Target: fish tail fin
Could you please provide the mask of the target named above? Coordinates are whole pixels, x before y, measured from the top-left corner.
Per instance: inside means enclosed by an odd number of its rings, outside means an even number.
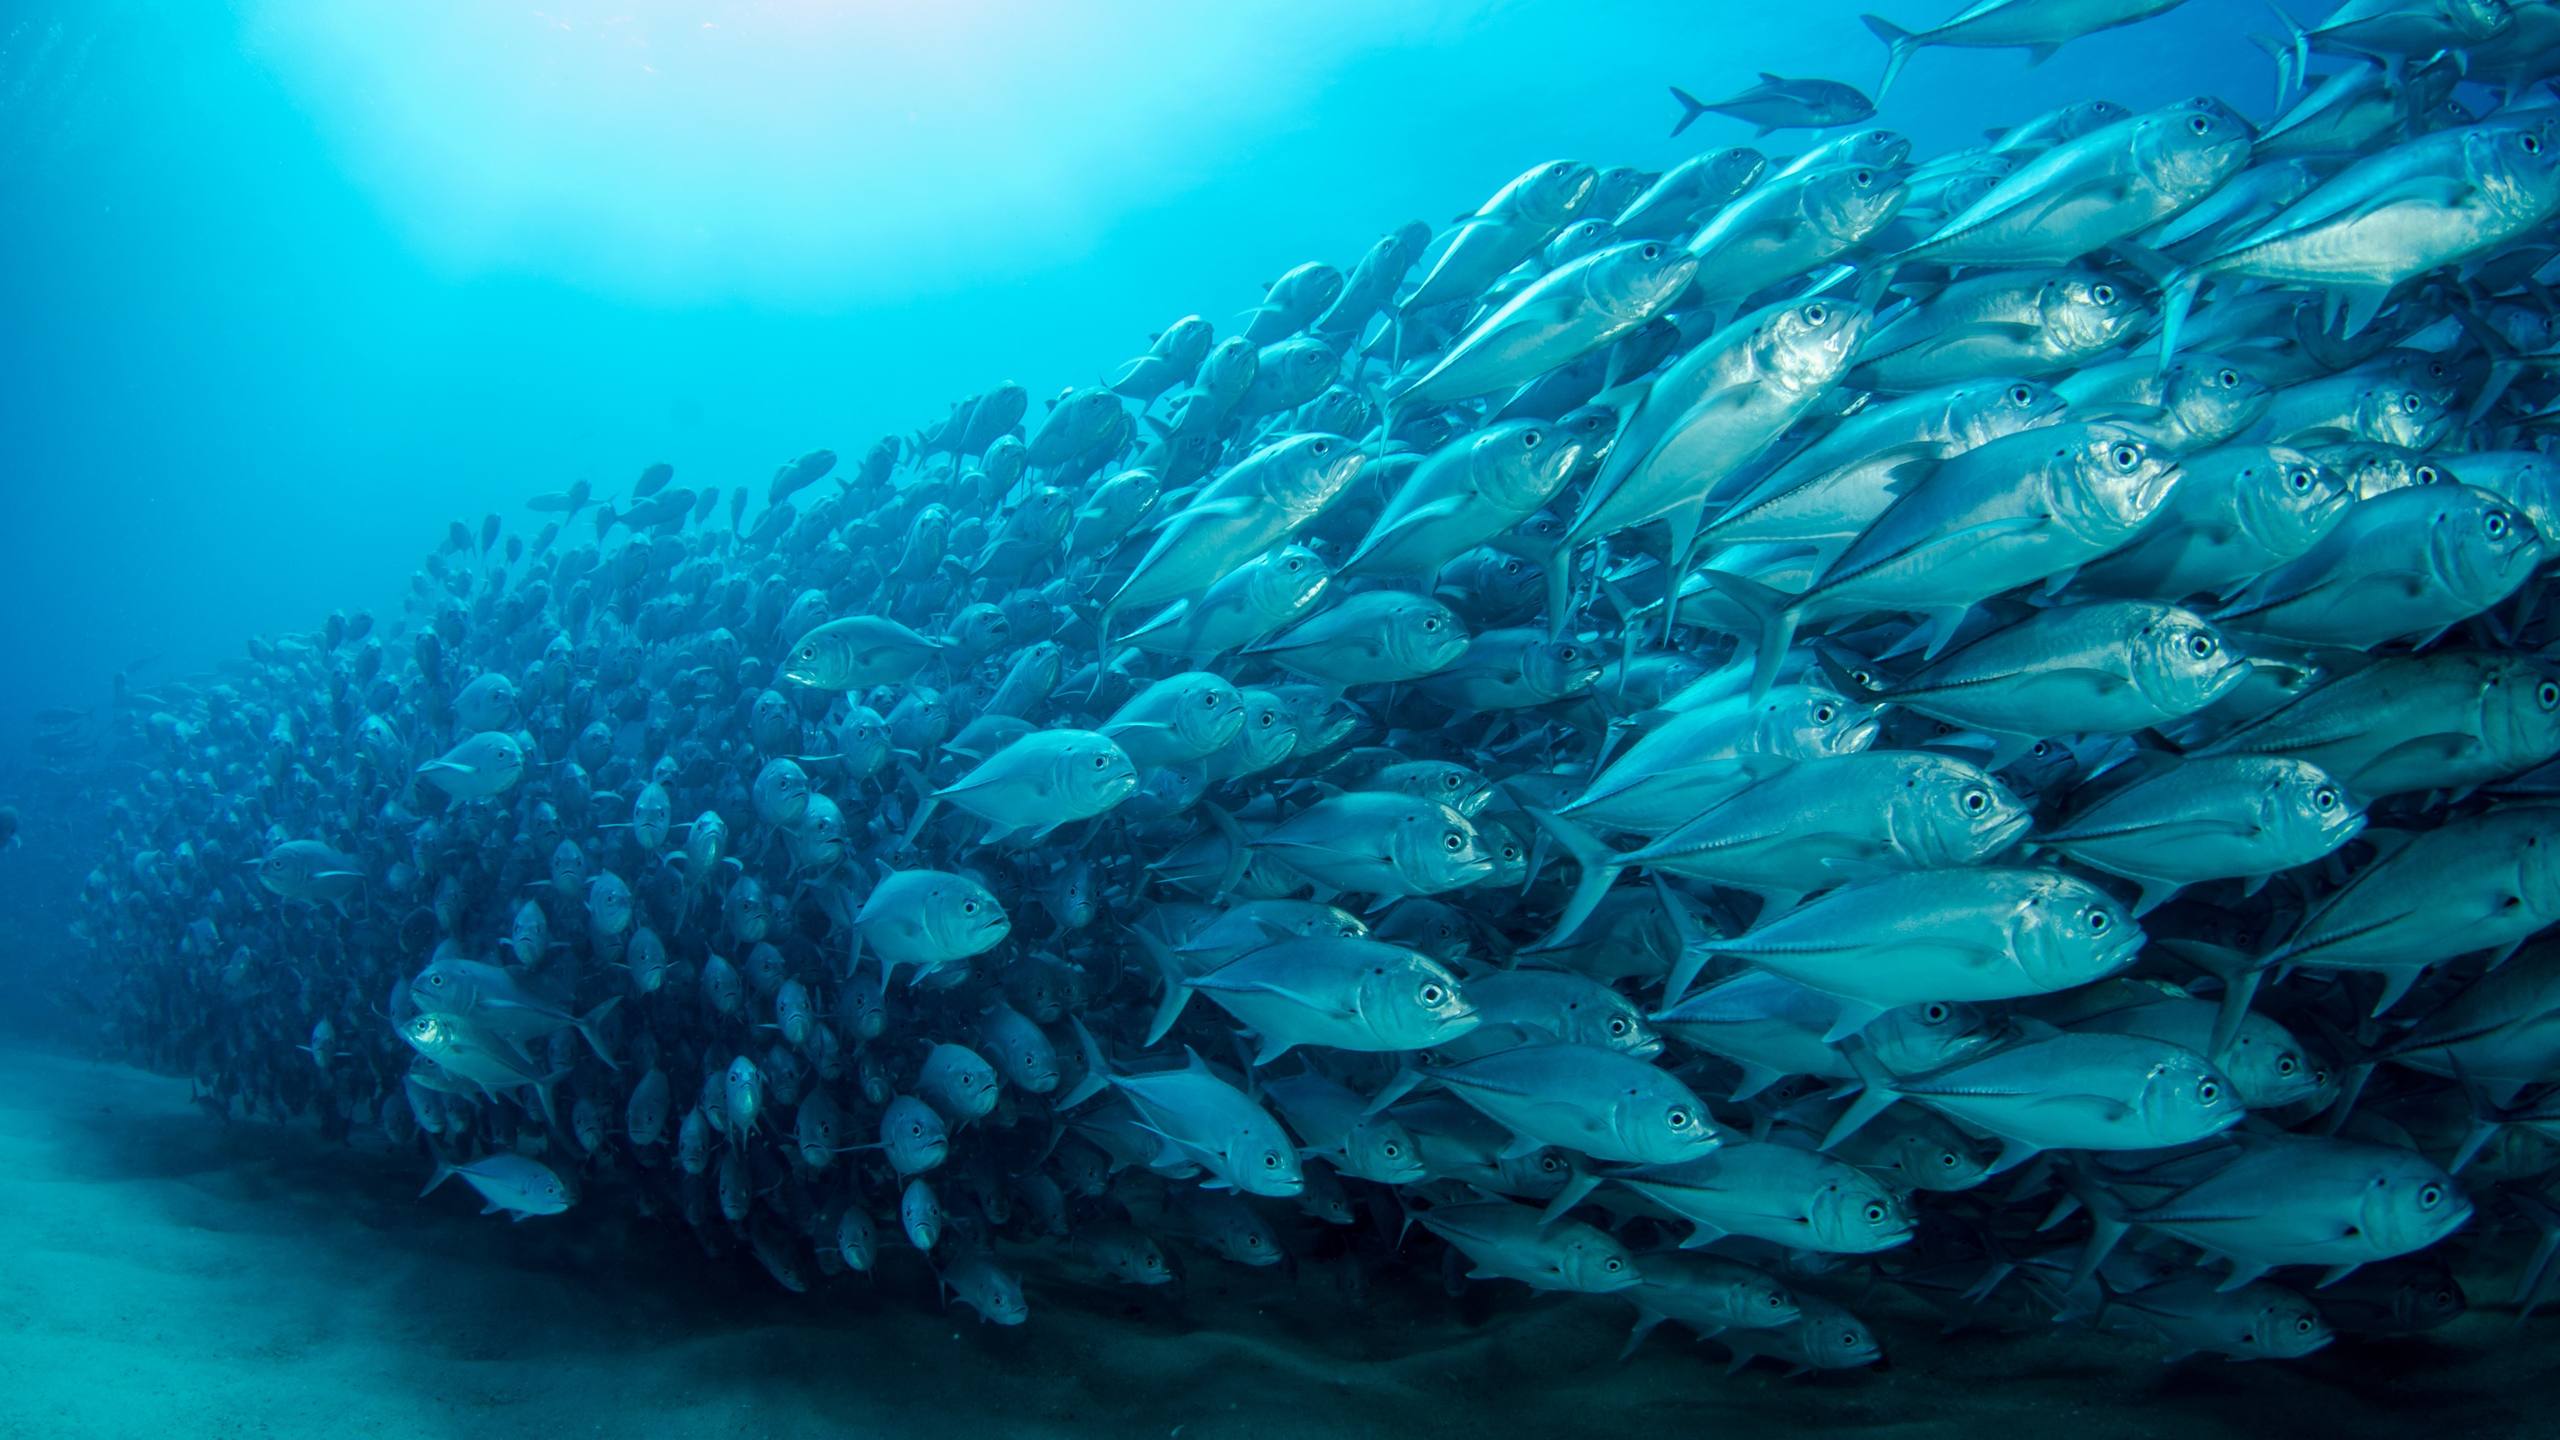
[[[419,1193],[419,1198],[423,1198],[437,1189],[448,1179],[457,1173],[457,1167],[439,1153],[431,1177]]]
[[[1230,856],[1217,886],[1216,898],[1223,902],[1241,881],[1250,866],[1252,855],[1251,843],[1229,812],[1214,803],[1202,802],[1200,809],[1229,844]]]
[[[1180,1017],[1192,992],[1177,960],[1161,940],[1139,926],[1124,927],[1158,971],[1163,982],[1164,992],[1153,1015],[1144,1043],[1145,1048],[1152,1048],[1160,1042]]]
[[[2159,333],[2160,339],[2159,369],[2164,373],[2175,358],[2182,332],[2200,292],[2202,277],[2183,267],[2160,278],[2162,313]]]
[[[1625,864],[1617,853],[1598,836],[1575,822],[1544,809],[1527,807],[1533,820],[1565,849],[1580,867],[1576,885],[1551,931],[1537,943],[1537,948],[1560,947],[1573,937],[1614,883]]]
[[[913,765],[901,760],[898,765],[902,780],[918,797],[917,809],[905,832],[904,843],[912,846],[939,806],[940,800],[931,782]]]
[[[1549,639],[1562,639],[1570,625],[1574,584],[1575,548],[1570,542],[1558,544],[1548,556],[1545,565],[1546,597]]]
[[[1109,1083],[1108,1062],[1091,1032],[1078,1017],[1071,1015],[1069,1021],[1085,1064],[1086,1073],[1055,1107],[1061,1112],[1078,1106],[1107,1088]]]
[[[619,1064],[606,1045],[597,1028],[610,1013],[621,1004],[623,996],[610,996],[575,1021],[576,1028],[597,1056],[611,1069],[618,1070]]]
[[[1679,893],[1658,875],[1654,879],[1656,891],[1675,939],[1675,954],[1665,984],[1662,1008],[1667,1010],[1677,1005],[1716,952],[1713,942],[1702,930]]]
[[[1886,65],[1875,94],[1880,101],[1916,48],[1916,37],[1910,32],[1874,14],[1860,15],[1861,23],[1888,47]]]
[[[1864,1087],[1826,1134],[1820,1148],[1828,1151],[1853,1134],[1899,1098],[1890,1075],[1868,1050],[1861,1046],[1844,1050],[1843,1055]]]
[[[1760,634],[1755,648],[1751,695],[1755,703],[1773,687],[1786,656],[1793,642],[1799,618],[1791,596],[1743,576],[1716,570],[1703,571],[1711,584],[1760,622]]]
[[[1673,98],[1681,105],[1683,113],[1670,132],[1672,138],[1678,137],[1708,111],[1709,107],[1676,85],[1668,89]]]
[[[2310,56],[2308,32],[2273,0],[2268,0],[2268,8],[2285,31],[2281,42],[2268,48],[2276,63],[2279,103],[2289,100],[2299,91],[2307,74]]]

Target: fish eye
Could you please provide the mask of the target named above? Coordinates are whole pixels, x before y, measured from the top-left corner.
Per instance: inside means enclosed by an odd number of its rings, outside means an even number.
[[[1692,1123],[1692,1117],[1683,1109],[1676,1108],[1669,1112],[1668,1119],[1670,1126],[1675,1130],[1688,1128]]]
[[[2288,483],[2291,489],[2298,493],[2307,493],[2314,481],[2310,470],[2297,468],[2288,474]],[[2420,483],[2430,483],[2421,479]]]
[[[2012,387],[2008,393],[2009,398],[2013,404],[2023,406],[2029,404],[2034,396],[2030,387],[2024,384],[2020,384]]]
[[[1464,836],[1458,832],[1452,831],[1444,834],[1444,847],[1451,852],[1461,851],[1465,846]]]
[[[1932,1002],[1924,1008],[1924,1018],[1932,1024],[1944,1023],[1949,1017],[1948,1005],[1942,1002]]]
[[[1858,1343],[1858,1337],[1856,1332],[1843,1331],[1840,1338],[1842,1346],[1854,1348]]]
[[[1426,632],[1436,632],[1440,627],[1440,623],[1436,617],[1424,618],[1421,628]]]
[[[1604,1261],[1604,1269],[1610,1273],[1616,1273],[1623,1269],[1623,1261],[1613,1256]]]
[[[2115,288],[2110,284],[2102,282],[2093,287],[2091,294],[2094,300],[2101,305],[2112,304],[2116,298]]]
[[[1381,1150],[1382,1157],[1393,1160],[1401,1156],[1401,1146],[1392,1140],[1382,1143]]]
[[[1874,176],[1872,171],[1862,169],[1854,173],[1853,182],[1860,187],[1864,187],[1873,183]]]
[[[1262,1162],[1265,1169],[1274,1170],[1281,1168],[1282,1160],[1277,1151],[1264,1151],[1262,1158]]]
[[[2421,464],[2413,473],[2413,480],[2420,485],[2432,485],[2438,483],[2441,474],[2436,467],[2430,464]]]
[[[2508,528],[2506,518],[2502,512],[2490,511],[2484,519],[2484,530],[2488,537],[2494,539],[2503,538]]]
[[[2339,798],[2335,788],[2324,786],[2316,789],[2312,798],[2314,809],[2326,812],[2336,807]]]
[[[1260,716],[1260,723],[1263,728],[1268,729],[1276,723],[1276,716],[1266,711]]]
[[[1871,1202],[1865,1207],[1863,1214],[1866,1221],[1871,1225],[1883,1223],[1887,1217],[1887,1210],[1881,1203]]]
[[[1561,176],[1567,173],[1569,167],[1564,162],[1558,162],[1549,167],[1547,173],[1551,176]]]
[[[1215,692],[1205,692],[1202,697],[1204,708],[1215,709],[1219,703]]]
[[[2415,393],[2405,393],[2401,399],[2401,407],[2406,413],[2415,414],[2420,410],[2422,402]]]
[[[1649,243],[1643,247],[1640,253],[1642,259],[1649,260],[1658,258],[1661,253],[1661,246]]]
[[[1828,316],[1827,307],[1816,302],[1805,307],[1802,313],[1803,320],[1809,325],[1818,327],[1826,323]]]
[[[2192,133],[2201,136],[2208,134],[2211,129],[2211,123],[2206,117],[2200,115],[2189,118],[2188,127]]]
[[[2537,700],[2543,709],[2548,710],[2560,705],[2560,683],[2545,680],[2537,688]]]
[[[1966,791],[1963,802],[1968,813],[1979,815],[1988,808],[1989,800],[1987,793],[1979,789]]]
[[[2295,1323],[2295,1328],[2298,1334],[2308,1335],[2314,1330],[2314,1321],[2308,1316],[2298,1317]]]
[[[2522,136],[2520,140],[2520,147],[2528,156],[2538,156],[2542,149],[2542,142],[2538,136],[2529,133]]]
[[[1521,442],[1524,448],[1529,449],[1539,448],[1544,438],[1539,430],[1532,429],[1524,433],[1521,437]]]
[[[2215,649],[2215,643],[2212,637],[2199,633],[2192,636],[2189,641],[2189,647],[2192,653],[2199,658],[2209,657]]]
[[[1294,556],[1285,561],[1285,568],[1293,573],[1303,568],[1303,562]]]
[[[922,1137],[923,1131],[920,1123],[915,1122],[911,1122],[910,1127],[911,1136],[918,1138]]]
[[[2105,909],[2093,907],[2086,915],[2086,922],[2091,934],[2103,934],[2111,923]]]
[[[2240,377],[2236,369],[2226,368],[2218,372],[2217,379],[2219,384],[2225,388],[2236,387],[2240,382]]]
[[[1318,439],[1310,446],[1311,452],[1317,455],[1323,455],[1330,452],[1330,440]]]
[[[1942,1150],[1939,1157],[1939,1161],[1943,1169],[1953,1170],[1959,1166],[1960,1158],[1955,1152]]]
[[[2116,446],[2111,452],[2111,457],[2115,465],[2120,469],[2129,470],[2137,465],[2141,457],[2140,449],[2129,443],[2124,443]]]
[[[1629,1033],[1630,1027],[1628,1021],[1622,1016],[1614,1016],[1609,1020],[1607,1028],[1612,1037],[1622,1037]]]
[[[1446,990],[1435,982],[1423,984],[1419,992],[1421,1000],[1427,1005],[1437,1005],[1445,998]]]
[[[970,901],[964,901],[962,908],[963,914],[975,914],[979,908],[976,901],[972,900]]]
[[[1813,717],[1817,724],[1828,724],[1836,717],[1836,707],[1824,702],[1816,707]]]
[[[814,645],[803,646],[800,653],[802,659],[806,660],[815,658],[816,648]]]
[[[2440,1186],[2431,1183],[2421,1188],[2419,1195],[2420,1208],[2432,1209],[2443,1200],[2443,1192]]]
[[[2295,1074],[2298,1068],[2296,1060],[2290,1055],[2280,1056],[2276,1064],[2276,1070],[2279,1076],[2288,1078]]]
[[[2221,1091],[2218,1083],[2210,1079],[2206,1079],[2199,1084],[2197,1092],[2199,1099],[2207,1103],[2211,1103],[2219,1098]]]

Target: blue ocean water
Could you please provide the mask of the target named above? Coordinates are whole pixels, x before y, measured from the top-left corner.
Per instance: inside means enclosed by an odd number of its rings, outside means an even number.
[[[0,803],[16,808],[18,845],[0,854],[0,1043],[9,1046],[0,1172],[45,1245],[0,1301],[10,1372],[97,1377],[0,1392],[0,1434],[386,1433],[829,1434],[1475,1434],[1526,1416],[1557,1433],[1877,1426],[1952,1437],[2011,1422],[2115,1435],[2392,1431],[2455,1413],[2476,1433],[2528,1433],[2514,1397],[2560,1377],[2547,1328],[2361,1346],[2302,1368],[2176,1369],[2083,1329],[1980,1350],[1917,1327],[1891,1372],[1784,1389],[1772,1370],[1733,1383],[1684,1337],[1618,1362],[1622,1312],[1373,1266],[1352,1247],[1301,1247],[1284,1279],[1233,1277],[1195,1256],[1181,1303],[1067,1296],[1019,1335],[944,1316],[931,1271],[884,1264],[879,1296],[785,1296],[756,1272],[746,1226],[717,1259],[675,1237],[673,1191],[545,1229],[410,1199],[426,1168],[416,1147],[216,1106],[115,1066],[139,1058],[183,1080],[191,1066],[103,1038],[91,936],[143,838],[163,847],[288,792],[236,745],[203,760],[209,797],[131,738],[116,692],[192,684],[268,640],[369,611],[387,638],[450,525],[533,533],[528,498],[582,481],[619,500],[655,461],[689,485],[764,490],[776,465],[824,446],[847,472],[878,436],[918,437],[956,402],[1009,380],[1044,401],[1096,382],[1186,313],[1231,332],[1276,276],[1311,258],[1348,268],[1380,233],[1411,220],[1442,227],[1542,160],[1664,169],[1706,149],[1751,143],[1784,157],[1806,142],[1711,114],[1674,139],[1671,87],[1725,96],[1769,72],[1874,85],[1884,56],[1853,3],[1016,4],[785,1],[389,5],[323,0],[33,2],[0,19],[0,259]],[[2260,6],[2199,0],[2032,63],[2015,51],[1928,50],[1900,75],[1876,116],[1928,157],[2097,96],[2143,112],[2203,94],[2264,120],[2277,90]],[[314,976],[361,976],[293,1015],[379,1016],[375,981],[416,957],[352,958],[320,906],[268,921],[213,907],[311,997]],[[661,778],[747,836],[750,767],[723,780]],[[910,805],[887,783],[839,789],[888,855]],[[794,900],[800,870],[761,835],[739,852]],[[599,791],[640,792],[651,756],[622,755]],[[95,1223],[131,1240],[124,1254],[61,1239]],[[488,899],[474,941],[493,951],[508,904]],[[1888,8],[1915,26],[1942,7],[1912,0]],[[594,856],[623,843],[599,808]],[[47,745],[66,724],[97,748]]]

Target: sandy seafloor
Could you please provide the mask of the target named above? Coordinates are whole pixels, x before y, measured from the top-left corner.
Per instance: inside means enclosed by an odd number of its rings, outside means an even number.
[[[1191,1258],[1185,1297],[1034,1282],[1030,1323],[1007,1331],[933,1308],[930,1277],[911,1251],[797,1297],[780,1291],[743,1254],[715,1265],[676,1229],[579,1214],[515,1226],[478,1216],[460,1184],[418,1200],[424,1163],[368,1135],[334,1146],[303,1125],[220,1124],[190,1105],[186,1083],[0,1040],[0,1437],[147,1437],[924,1437],[961,1436],[1264,1437],[1741,1436],[1810,1433],[1937,1437],[2394,1437],[2560,1436],[2560,1317],[2519,1327],[2493,1302],[2427,1339],[2341,1343],[2299,1365],[2163,1364],[2139,1345],[2084,1331],[1942,1339],[1922,1316],[1878,1317],[1893,1359],[1885,1372],[1788,1379],[1766,1364],[1727,1377],[1716,1348],[1664,1330],[1620,1364],[1628,1308],[1610,1300],[1447,1299],[1428,1273],[1375,1287],[1356,1308],[1320,1268],[1292,1278]]]

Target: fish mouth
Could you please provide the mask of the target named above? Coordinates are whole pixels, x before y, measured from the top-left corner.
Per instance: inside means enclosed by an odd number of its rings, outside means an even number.
[[[2007,849],[2031,828],[2034,817],[2029,813],[2021,812],[1998,821],[1979,834],[1980,843],[1986,847],[1984,854],[1993,855]]]

